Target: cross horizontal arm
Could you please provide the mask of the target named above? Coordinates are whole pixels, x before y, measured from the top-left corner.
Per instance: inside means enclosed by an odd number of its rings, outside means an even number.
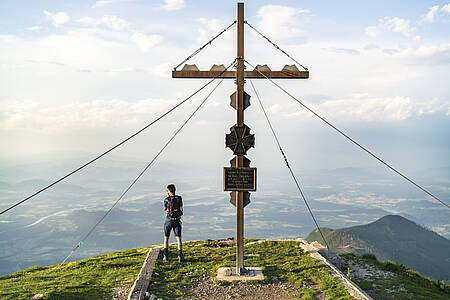
[[[275,79],[309,79],[309,71],[245,71],[244,78],[259,79],[270,78]],[[217,78],[236,79],[236,71],[210,71],[188,70],[181,70],[179,71],[172,71],[172,78]]]

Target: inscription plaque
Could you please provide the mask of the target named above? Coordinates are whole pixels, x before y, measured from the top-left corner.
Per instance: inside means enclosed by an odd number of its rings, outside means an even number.
[[[256,191],[256,168],[238,168],[224,167],[224,191]]]

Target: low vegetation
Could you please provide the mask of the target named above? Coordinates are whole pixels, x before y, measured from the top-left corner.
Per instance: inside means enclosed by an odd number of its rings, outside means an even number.
[[[149,247],[100,255],[79,261],[45,267],[35,266],[19,272],[0,277],[0,299],[29,299],[35,295],[42,294],[42,299],[112,299],[115,287],[131,287],[138,274],[149,248]],[[263,267],[264,280],[260,282],[247,282],[252,285],[265,284],[272,282],[290,282],[299,289],[293,297],[299,299],[353,299],[341,283],[319,262],[303,252],[296,242],[286,241],[282,242],[264,242],[245,245],[245,266]],[[373,254],[359,256],[344,253],[342,271],[362,288],[376,299],[450,299],[450,286],[440,281],[428,279],[398,263],[389,262],[379,262]],[[176,249],[171,247],[168,262],[157,261],[149,288],[149,292],[162,299],[188,297],[192,288],[198,282],[204,280],[214,280],[218,267],[235,266],[235,248],[230,240],[228,244],[215,241],[205,240],[184,243],[184,250],[187,263],[178,264]],[[236,283],[214,281],[218,285],[227,285]],[[245,240],[246,244],[256,240]]]
[[[125,286],[130,287],[136,278],[148,251],[148,248],[134,249],[97,256],[76,262],[45,267],[32,267],[22,271],[0,277],[0,299],[28,299],[37,294],[43,294],[42,299],[112,299],[114,288]],[[353,299],[346,290],[330,273],[324,266],[303,252],[296,242],[266,242],[246,246],[245,266],[262,266],[265,276],[265,280],[261,282],[249,282],[249,284],[264,284],[275,279],[280,282],[289,281],[298,286],[298,292],[294,297],[302,299],[314,299],[317,294],[327,295],[331,299]],[[187,262],[183,264],[178,264],[175,249],[171,248],[169,261],[165,263],[159,259],[156,264],[149,291],[164,299],[171,298],[178,298],[189,294],[189,287],[194,283],[205,278],[212,279],[216,276],[218,268],[224,266],[233,266],[235,262],[235,246],[218,246],[212,241],[204,241],[188,242],[184,244],[184,251]],[[235,284],[215,281],[217,285]],[[246,244],[254,240],[245,240]]]
[[[135,280],[149,249],[149,248],[132,249],[96,256],[76,262],[55,265],[47,267],[31,267],[19,272],[0,277],[0,299],[29,299],[33,296],[39,294],[43,295],[42,299],[112,299],[114,288],[122,286],[131,286]]]
[[[413,270],[406,268],[404,265],[390,261],[382,262],[378,261],[375,255],[371,254],[364,254],[360,256],[351,253],[341,255],[346,264],[342,266],[342,270],[346,275],[349,267],[351,279],[367,292],[376,299],[450,299],[450,285],[446,284],[442,281],[430,279]]]
[[[295,298],[306,299],[315,299],[314,294],[324,294],[330,299],[353,299],[342,284],[319,262],[303,252],[296,242],[285,241],[287,242],[267,242],[251,244],[245,247],[245,267],[262,267],[265,279],[263,282],[246,282],[250,284],[265,284],[275,279],[280,282],[288,281],[298,286],[298,292]],[[235,247],[223,247],[211,246],[210,240],[186,243],[184,247],[187,263],[179,264],[176,259],[176,250],[172,250],[171,256],[168,262],[157,261],[149,288],[149,292],[164,299],[188,296],[190,286],[202,279],[216,277],[218,267],[230,267],[235,266]],[[226,282],[215,282],[219,284],[234,284]],[[252,240],[246,240],[247,244]]]

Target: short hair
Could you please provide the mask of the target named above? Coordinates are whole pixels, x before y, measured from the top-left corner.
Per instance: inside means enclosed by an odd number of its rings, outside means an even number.
[[[174,194],[176,190],[176,189],[174,184],[169,184],[167,187],[167,188],[170,192]]]

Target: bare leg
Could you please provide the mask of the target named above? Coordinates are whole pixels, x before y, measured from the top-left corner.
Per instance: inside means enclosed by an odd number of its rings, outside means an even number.
[[[177,237],[179,236],[176,237],[178,246],[178,250],[182,250],[182,244],[181,237]]]
[[[164,247],[163,251],[164,257],[163,255],[163,260],[166,261],[168,260],[168,244],[169,238],[168,236],[164,236]]]
[[[179,255],[179,262],[181,263],[185,262],[185,260],[183,256],[182,249],[182,244],[181,237],[177,236],[176,238],[177,240]]]

